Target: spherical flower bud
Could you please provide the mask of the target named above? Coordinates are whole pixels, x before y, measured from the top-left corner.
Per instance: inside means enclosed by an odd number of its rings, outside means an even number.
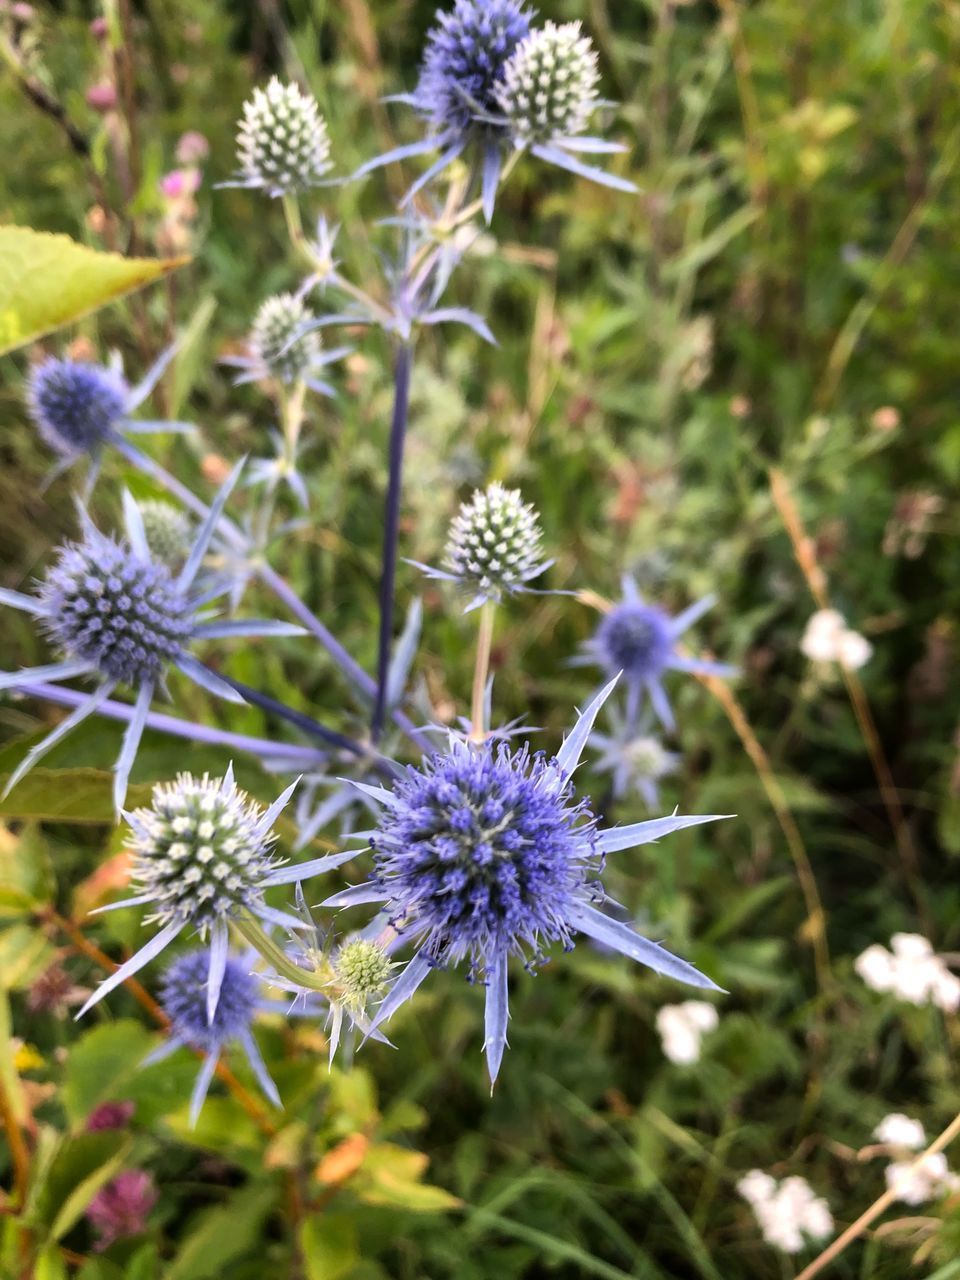
[[[160,1005],[170,1020],[172,1034],[183,1043],[209,1052],[240,1036],[247,1030],[257,1009],[258,997],[257,983],[244,964],[232,957],[228,957],[218,1000],[212,1021],[208,1015],[207,980],[210,962],[210,952],[201,947],[179,957],[169,966],[164,975],[160,993]]]
[[[478,115],[497,116],[499,112],[496,90],[502,80],[507,61],[530,30],[530,13],[514,0],[457,0],[452,11],[437,14],[437,22],[430,32],[415,98],[418,105],[438,131],[451,129],[462,134],[478,127],[490,128],[491,124],[477,119]]]
[[[283,293],[269,298],[262,303],[254,319],[249,339],[252,355],[264,371],[284,383],[293,383],[305,375],[317,359],[322,345],[319,331],[304,332],[304,328],[315,318],[309,308],[293,293]]]
[[[155,559],[169,566],[177,565],[187,558],[193,538],[193,524],[186,514],[171,504],[161,500],[147,500],[139,504],[140,512],[149,549]]]
[[[342,990],[342,999],[345,1004],[362,1008],[385,991],[393,966],[383,949],[374,942],[359,938],[343,943],[333,959],[333,968],[336,979]]]
[[[124,379],[116,372],[98,365],[51,357],[34,367],[29,378],[27,396],[28,411],[44,440],[62,456],[71,457],[96,451],[124,415],[129,391]]]
[[[558,25],[548,21],[543,29],[532,31],[518,46],[504,68],[502,82],[496,89],[497,104],[509,122],[514,139],[521,144],[544,143],[556,138],[573,137],[583,133],[597,102],[597,56],[590,40],[582,35],[579,21]]]
[[[133,860],[131,874],[139,895],[152,900],[154,921],[194,925],[203,937],[211,925],[260,904],[262,880],[276,864],[269,853],[273,842],[262,808],[236,787],[231,776],[215,779],[183,773],[172,783],[155,786],[151,807],[138,809],[130,815]]]
[[[471,499],[462,505],[452,524],[445,552],[445,564],[451,575],[466,587],[492,599],[517,589],[545,567],[541,562],[541,534],[537,513],[531,505],[524,504],[519,491],[506,489],[498,482],[483,491],[476,491]]]
[[[192,607],[165,565],[149,560],[90,527],[82,542],[65,544],[41,588],[39,595],[44,609],[43,624],[54,646],[67,658],[89,662],[103,678],[137,686],[156,679],[165,665],[178,656],[183,644],[191,635],[195,624]]]
[[[257,88],[245,104],[237,136],[237,151],[242,179],[246,185],[262,187],[276,196],[314,186],[330,168],[330,145],[325,121],[314,98],[304,93],[294,84],[284,84],[274,76],[265,88]]]
[[[103,82],[91,86],[87,89],[85,97],[88,105],[93,109],[99,112],[104,113],[114,110],[117,104],[117,90],[111,82]]]

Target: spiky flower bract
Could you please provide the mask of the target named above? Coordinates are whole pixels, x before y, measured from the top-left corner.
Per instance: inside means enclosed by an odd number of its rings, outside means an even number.
[[[623,673],[627,691],[626,727],[628,731],[636,725],[642,697],[647,694],[654,712],[665,729],[674,730],[675,721],[662,681],[667,671],[672,670],[708,675],[727,676],[736,674],[736,668],[729,665],[690,657],[679,652],[678,643],[681,635],[715,603],[715,596],[706,596],[674,618],[658,606],[645,603],[631,577],[624,577],[624,597],[604,615],[594,637],[585,645],[586,655],[581,661],[596,661],[608,675]]]
[[[307,189],[318,184],[330,168],[330,145],[326,123],[314,98],[292,83],[285,84],[275,75],[264,88],[256,88],[244,104],[237,135],[237,155],[240,167],[237,185],[263,189],[273,197]]]
[[[203,1052],[204,1060],[193,1087],[190,1110],[190,1123],[195,1126],[222,1051],[233,1042],[239,1043],[265,1095],[277,1106],[281,1106],[276,1087],[267,1070],[252,1034],[253,1018],[263,1003],[259,997],[257,979],[251,974],[248,964],[233,955],[225,958],[218,1002],[211,1017],[208,1007],[207,981],[212,961],[212,954],[201,947],[179,957],[165,970],[160,993],[160,1005],[170,1021],[169,1040],[148,1058],[147,1063],[159,1062],[183,1045]]]
[[[115,767],[114,799],[118,814],[123,804],[128,778],[146,724],[155,690],[170,665],[213,694],[237,702],[244,701],[233,686],[188,652],[193,641],[234,636],[301,635],[302,629],[289,623],[255,620],[215,621],[199,613],[203,600],[195,581],[228,497],[239,476],[242,463],[231,473],[211,507],[177,574],[151,556],[142,514],[128,492],[123,497],[126,527],[124,540],[100,533],[81,507],[82,537],[65,545],[36,596],[0,589],[0,602],[33,615],[59,652],[58,662],[14,672],[0,672],[0,689],[17,688],[38,681],[62,681],[77,677],[93,677],[99,687],[39,743],[32,747],[7,781],[8,792],[26,772],[85,718],[97,710],[119,683],[135,690],[136,700]]]
[[[431,968],[468,961],[470,975],[486,984],[486,1053],[491,1080],[496,1077],[506,1042],[508,958],[517,954],[528,966],[540,963],[546,946],[558,942],[569,949],[580,932],[663,973],[702,988],[715,985],[691,966],[596,909],[606,898],[599,878],[606,853],[647,842],[679,828],[713,820],[709,817],[667,818],[602,832],[587,802],[576,797],[571,779],[600,707],[613,689],[613,682],[588,706],[555,758],[502,743],[474,743],[452,736],[448,752],[427,757],[420,766],[407,766],[392,789],[364,787],[383,807],[371,844],[376,864],[373,881],[333,896],[327,906],[382,901],[395,930],[416,940],[417,950],[375,1015],[371,1025],[378,1028],[418,988]]]
[[[530,12],[514,0],[457,0],[451,11],[437,14],[435,26],[429,32],[415,100],[437,133],[454,132],[464,136],[486,127],[482,117],[493,115],[498,105],[497,91],[502,82],[507,61],[530,31]]]
[[[547,569],[552,562],[541,560],[541,534],[538,515],[534,507],[524,503],[519,490],[509,490],[496,481],[485,490],[477,490],[468,501],[462,504],[451,525],[444,555],[444,571],[421,566],[429,576],[454,582],[472,595],[470,609],[488,600],[499,601],[504,595],[524,590],[527,582]]]
[[[428,136],[415,143],[393,149],[359,168],[356,177],[394,161],[439,150],[440,156],[411,187],[405,202],[468,150],[480,180],[484,215],[490,221],[501,174],[504,148],[509,139],[508,126],[500,111],[497,94],[508,60],[530,31],[531,12],[515,0],[456,0],[451,10],[437,13],[435,24],[429,32],[416,90],[403,98],[427,120]]]
[[[28,381],[27,402],[30,415],[46,443],[65,458],[94,453],[104,442],[125,414],[129,389],[118,371],[93,364],[50,357],[34,367]]]
[[[144,500],[139,506],[148,548],[152,557],[168,566],[177,566],[185,560],[191,545],[193,533],[193,523],[185,513],[164,500]]]
[[[555,138],[575,137],[583,133],[596,106],[599,77],[596,54],[590,40],[583,36],[579,21],[558,25],[549,20],[542,29],[531,32],[518,46],[504,68],[502,80],[495,88],[494,96],[509,124],[512,137],[519,146],[549,142]]]

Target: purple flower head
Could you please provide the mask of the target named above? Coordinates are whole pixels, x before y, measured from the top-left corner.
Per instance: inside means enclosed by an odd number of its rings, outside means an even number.
[[[138,1235],[145,1231],[149,1216],[157,1201],[158,1195],[151,1176],[144,1170],[135,1169],[122,1172],[95,1195],[86,1209],[86,1216],[98,1233],[97,1250],[101,1251],[107,1248],[116,1240]]]
[[[595,842],[596,822],[587,804],[574,798],[572,780],[560,778],[553,763],[541,753],[531,754],[526,746],[514,751],[507,744],[474,746],[455,739],[448,754],[432,755],[419,767],[410,766],[394,789],[372,841],[377,875],[394,925],[411,928],[423,938],[424,954],[439,965],[469,958],[472,975],[485,976],[496,954],[513,952],[539,961],[542,943],[570,943],[570,914],[578,902],[603,899],[595,882],[601,863]]]
[[[225,948],[219,956],[216,943],[212,949],[200,948],[178,957],[165,971],[159,1001],[171,1024],[168,1038],[144,1060],[145,1066],[165,1060],[183,1045],[202,1052],[204,1058],[193,1087],[190,1105],[190,1124],[195,1126],[223,1051],[232,1042],[239,1045],[264,1093],[275,1106],[281,1105],[278,1093],[253,1036],[252,1025],[255,1013],[266,1004],[259,995],[257,978],[250,972],[250,957],[240,958],[228,955]],[[209,996],[210,974],[216,969],[219,975],[219,998],[212,1008]]]
[[[230,1041],[241,1037],[249,1027],[258,1006],[257,982],[242,962],[234,957],[227,957],[218,1003],[212,1021],[208,1019],[206,986],[210,960],[207,949],[196,949],[180,957],[171,964],[164,975],[160,998],[161,1007],[170,1019],[172,1034],[182,1043],[208,1051],[218,1049]]]
[[[530,13],[514,0],[457,0],[451,11],[437,14],[436,24],[429,33],[419,82],[414,97],[416,104],[438,133],[451,132],[467,135],[486,126],[483,119],[498,112],[497,89],[501,85],[506,64],[517,47],[530,31]]]
[[[106,444],[116,446],[129,457],[133,447],[125,439],[126,435],[154,432],[189,432],[194,428],[187,422],[142,420],[132,416],[148,398],[175,354],[175,343],[161,354],[138,384],[131,387],[125,379],[118,357],[108,366],[52,357],[33,367],[29,375],[26,394],[27,411],[42,438],[61,458],[54,475],[85,455],[93,461],[86,486],[90,489],[96,477],[100,453]]]
[[[194,612],[188,598],[164,564],[139,555],[130,547],[89,527],[82,542],[64,544],[38,595],[43,608],[42,624],[52,644],[66,658],[84,661],[105,679],[136,686],[156,679],[168,663],[174,662],[195,628]]]
[[[65,359],[49,358],[33,368],[28,382],[27,403],[30,415],[46,443],[66,459],[96,452],[125,415],[129,389],[121,375],[117,371],[97,365]]]
[[[713,595],[706,596],[674,617],[642,599],[635,583],[629,576],[623,579],[624,597],[603,618],[594,636],[585,646],[585,653],[575,663],[598,663],[607,675],[623,674],[626,687],[627,701],[624,730],[629,734],[636,730],[642,697],[648,695],[654,714],[666,730],[674,730],[675,722],[663,683],[664,674],[672,670],[708,675],[729,676],[736,674],[736,667],[686,656],[679,651],[679,641],[684,632],[716,602]]]
[[[628,680],[641,682],[659,677],[667,666],[673,647],[669,616],[659,607],[628,600],[616,606],[603,618],[595,638],[596,647],[607,673],[612,676],[623,670]]]
[[[415,940],[417,951],[389,991],[369,1025],[375,1032],[418,988],[433,967],[468,959],[471,974],[486,985],[486,1056],[491,1081],[496,1078],[505,1048],[508,1013],[507,968],[510,954],[520,955],[529,966],[541,960],[544,945],[559,942],[568,950],[579,932],[661,973],[702,988],[715,985],[694,968],[598,909],[606,899],[599,877],[606,854],[648,842],[678,829],[714,820],[710,817],[669,817],[601,831],[587,801],[575,798],[572,777],[601,707],[614,688],[613,681],[587,706],[554,758],[491,742],[476,744],[451,735],[448,752],[428,757],[419,767],[407,766],[392,789],[356,784],[382,807],[379,823],[371,838],[376,867],[372,881],[335,894],[325,906],[383,903],[394,930]]]
[[[81,507],[82,538],[61,548],[58,560],[35,597],[0,588],[0,602],[33,615],[61,654],[58,663],[0,674],[0,689],[17,688],[39,680],[63,681],[78,677],[93,677],[99,687],[24,757],[7,781],[5,795],[38,760],[105,701],[119,683],[133,687],[137,699],[115,767],[114,799],[118,815],[122,808],[129,775],[146,723],[155,689],[171,665],[209,692],[236,703],[244,700],[231,684],[213,672],[188,651],[192,641],[242,636],[303,634],[301,627],[279,622],[255,620],[209,620],[200,611],[212,596],[196,582],[228,497],[239,477],[242,462],[231,472],[192,541],[177,573],[153,558],[142,513],[128,493],[122,495],[127,528],[123,542],[100,533]]]

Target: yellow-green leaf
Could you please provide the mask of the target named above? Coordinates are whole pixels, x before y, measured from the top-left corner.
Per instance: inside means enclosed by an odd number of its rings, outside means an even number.
[[[123,295],[159,279],[189,261],[188,256],[160,260],[129,258],[90,249],[64,235],[38,232],[26,227],[0,226],[0,355],[87,315]]]

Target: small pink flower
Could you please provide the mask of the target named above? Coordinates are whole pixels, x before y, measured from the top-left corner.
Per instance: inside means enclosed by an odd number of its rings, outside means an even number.
[[[98,1233],[97,1251],[102,1251],[119,1239],[139,1235],[146,1229],[147,1220],[159,1197],[150,1175],[144,1170],[136,1169],[122,1172],[98,1192],[86,1210],[86,1216]]]
[[[192,194],[198,189],[200,178],[199,171],[194,169],[175,169],[166,174],[160,179],[159,188],[162,195],[171,200],[176,200]]]
[[[105,112],[115,109],[117,102],[117,95],[114,86],[108,82],[102,82],[89,87],[85,95],[87,104],[96,111]]]
[[[198,131],[192,130],[184,133],[179,139],[176,149],[176,159],[179,164],[186,166],[198,165],[208,157],[210,149],[209,143],[205,136]]]

